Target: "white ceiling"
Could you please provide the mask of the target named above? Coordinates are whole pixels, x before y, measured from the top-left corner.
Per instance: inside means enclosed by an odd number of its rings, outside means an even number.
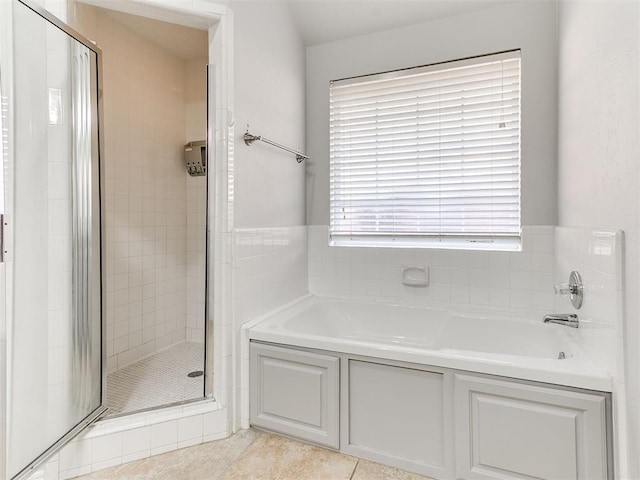
[[[315,45],[371,33],[402,27],[457,15],[494,6],[498,4],[511,3],[511,0],[288,0],[291,11],[305,45]]]
[[[320,44],[371,33],[407,26],[487,8],[500,4],[511,3],[519,0],[286,0],[303,41],[306,46]],[[206,31],[125,13],[109,9],[101,9],[114,19],[180,57],[189,60],[207,55],[208,42]],[[245,0],[225,0],[233,6],[233,1],[247,1]]]
[[[207,30],[201,30],[184,26],[174,23],[170,23],[145,17],[124,13],[118,11],[112,10],[101,9],[109,16],[141,36],[146,38],[172,53],[174,55],[185,60],[192,60],[208,56],[208,34]]]

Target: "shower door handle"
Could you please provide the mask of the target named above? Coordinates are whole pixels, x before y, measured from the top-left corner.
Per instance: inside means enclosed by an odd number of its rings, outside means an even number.
[[[0,263],[4,263],[8,261],[9,257],[8,241],[10,237],[9,232],[9,222],[7,214],[0,214]]]

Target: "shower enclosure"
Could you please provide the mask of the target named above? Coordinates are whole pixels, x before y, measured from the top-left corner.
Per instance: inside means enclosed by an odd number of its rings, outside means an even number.
[[[208,31],[159,21],[80,3],[75,4],[75,26],[82,34],[95,41],[103,53],[105,140],[105,168],[106,306],[106,354],[108,415],[115,415],[204,398],[205,276],[207,176],[193,163],[207,151],[200,152],[207,134],[207,91]]]
[[[26,478],[37,466],[86,427],[105,414],[122,414],[205,398],[204,369],[209,383],[213,373],[205,368],[205,319],[207,240],[207,176],[189,176],[185,162],[184,145],[209,139],[206,56],[192,59],[175,58],[126,26],[135,19],[78,4],[78,25],[87,28],[92,38],[102,39],[105,50],[28,0],[13,0],[10,6],[13,44],[11,109],[2,108],[2,132],[11,131],[12,160],[1,178],[9,209],[1,219],[2,258],[7,284],[5,288],[7,328],[7,425],[0,423],[8,440],[6,460],[0,457],[0,465],[11,479]],[[183,126],[176,132],[176,117]]]
[[[11,258],[11,269],[7,270],[11,290],[7,296],[7,306],[13,321],[8,324],[8,434],[7,469],[12,479],[27,474],[39,457],[54,449],[104,412],[102,292],[102,268],[100,174],[99,98],[101,53],[96,47],[58,22],[52,24],[47,14],[25,3],[13,2],[15,105],[14,124],[15,158],[12,187],[13,214],[6,222],[13,231],[13,243],[6,249]]]

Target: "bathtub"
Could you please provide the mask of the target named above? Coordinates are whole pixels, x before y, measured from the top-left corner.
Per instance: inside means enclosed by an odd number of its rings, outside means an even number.
[[[581,350],[569,328],[559,325],[543,324],[542,319],[497,312],[415,307],[321,297],[311,295],[261,318],[247,329],[249,340],[434,366],[606,392],[612,391],[612,377],[600,368]]]

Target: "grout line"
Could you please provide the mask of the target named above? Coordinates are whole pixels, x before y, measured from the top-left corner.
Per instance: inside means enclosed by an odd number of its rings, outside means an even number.
[[[257,439],[261,437],[261,431],[254,430],[250,427],[247,431],[253,431],[258,433],[251,442],[246,445],[245,448],[238,452],[237,454],[220,473],[216,478],[211,480],[216,480],[220,478],[223,478],[233,465],[235,465],[247,449],[255,443]],[[238,434],[238,433],[243,430],[239,430],[239,431],[224,439],[223,440],[229,439]]]
[[[350,477],[349,476],[349,480],[352,480],[358,467],[360,461],[361,460],[357,459],[356,463]]]

